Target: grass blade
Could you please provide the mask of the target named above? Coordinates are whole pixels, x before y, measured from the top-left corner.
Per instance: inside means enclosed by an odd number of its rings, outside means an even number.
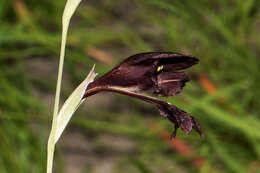
[[[67,35],[67,33],[70,21],[71,18],[76,9],[81,1],[82,0],[68,0],[65,7],[63,14],[62,21],[62,37],[60,55],[59,67],[57,83],[55,100],[53,118],[52,127],[49,138],[48,142],[47,159],[47,173],[51,173],[52,171],[53,160],[55,145],[55,139],[57,120],[58,116],[59,102],[61,86],[62,75],[63,69],[65,50]]]
[[[76,88],[65,102],[62,107],[58,115],[56,130],[55,137],[55,143],[57,142],[65,128],[72,116],[77,109],[84,100],[82,100],[83,97],[88,84],[92,82],[97,74],[97,73],[94,72],[94,65],[93,67],[86,79]]]

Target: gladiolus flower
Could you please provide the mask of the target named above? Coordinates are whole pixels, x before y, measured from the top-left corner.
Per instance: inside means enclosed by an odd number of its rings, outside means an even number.
[[[149,53],[144,53],[133,55],[122,62],[109,72],[89,84],[84,97],[87,97],[103,91],[116,92],[146,101],[156,105],[161,115],[169,119],[175,126],[174,130],[171,136],[173,139],[176,135],[177,129],[181,128],[185,133],[189,134],[193,129],[198,132],[201,136],[205,136],[201,130],[198,121],[193,117],[184,111],[171,104],[157,98],[145,95],[140,92],[150,93],[151,94],[165,97],[174,96],[180,93],[186,82],[190,81],[190,80],[186,72],[180,71],[186,69],[200,62],[196,57],[170,52],[151,52]]]

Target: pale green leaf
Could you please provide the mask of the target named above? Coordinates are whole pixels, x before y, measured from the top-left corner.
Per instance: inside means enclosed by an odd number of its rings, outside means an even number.
[[[94,65],[93,67],[86,79],[76,88],[65,102],[62,107],[58,115],[56,130],[55,137],[55,143],[57,142],[68,123],[72,116],[79,106],[84,100],[82,99],[84,95],[86,89],[89,83],[91,83],[94,79],[97,74],[97,73],[94,72]]]
[[[67,0],[62,19],[62,34],[61,47],[60,54],[59,67],[57,83],[55,100],[53,118],[52,125],[52,129],[49,138],[48,142],[47,157],[47,168],[46,173],[51,173],[52,171],[53,163],[53,159],[56,140],[56,128],[58,116],[59,102],[62,76],[63,68],[65,51],[67,35],[68,28],[69,26],[70,20],[76,9],[81,1],[82,0]]]

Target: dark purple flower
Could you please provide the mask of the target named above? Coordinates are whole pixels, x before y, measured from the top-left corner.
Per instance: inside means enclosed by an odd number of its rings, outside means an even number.
[[[186,72],[179,71],[190,67],[195,64],[197,64],[199,60],[192,56],[188,56],[176,53],[166,52],[152,52],[150,53],[144,53],[133,55],[122,62],[109,72],[89,84],[85,94],[85,97],[104,91],[116,92],[140,99],[156,105],[159,110],[161,115],[168,118],[172,122],[175,124],[175,129],[171,136],[171,137],[175,138],[177,129],[180,128],[186,133],[190,133],[193,128],[202,136],[205,134],[200,130],[199,122],[193,117],[184,111],[171,104],[156,98],[138,93],[139,92],[145,92],[165,97],[173,96],[180,93],[185,85],[185,83],[190,80]]]

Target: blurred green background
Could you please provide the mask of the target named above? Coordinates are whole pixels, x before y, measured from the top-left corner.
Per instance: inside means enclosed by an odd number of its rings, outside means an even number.
[[[188,136],[179,130],[175,141],[168,141],[168,135],[173,129],[173,125],[161,116],[152,105],[117,94],[105,93],[90,97],[76,113],[58,144],[55,157],[55,172],[63,173],[117,173],[124,172],[149,173],[192,172],[213,173],[224,172],[253,173],[260,172],[260,69],[260,0],[202,0],[198,1],[184,0],[84,0],[73,17],[69,32],[62,89],[63,102],[73,89],[85,78],[93,64],[96,64],[96,71],[102,75],[123,59],[133,54],[148,51],[171,51],[194,55],[200,59],[200,63],[189,70],[192,82],[187,85],[181,95],[169,98],[167,100],[190,113],[197,118],[206,134],[206,138],[202,138],[193,132]],[[61,16],[66,0],[0,0],[0,173],[12,173],[45,172],[46,162],[46,148],[48,133],[50,132],[61,36]]]

